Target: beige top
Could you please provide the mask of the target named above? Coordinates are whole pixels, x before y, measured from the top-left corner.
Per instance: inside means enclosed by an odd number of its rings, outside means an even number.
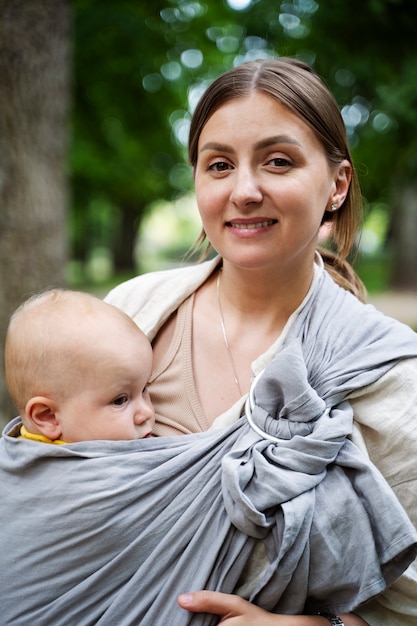
[[[170,346],[159,365],[152,371],[148,386],[156,413],[156,421],[153,433],[159,436],[167,436],[207,431],[209,425],[199,400],[194,381],[192,362],[192,314],[194,295],[193,293],[178,309],[174,334]]]

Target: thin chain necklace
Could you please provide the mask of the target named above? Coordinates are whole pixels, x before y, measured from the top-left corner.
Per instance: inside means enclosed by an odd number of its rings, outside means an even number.
[[[220,298],[220,285],[221,267],[218,272],[217,281],[217,291],[216,289],[217,297],[217,301],[222,331],[225,345],[233,373],[235,383],[236,383],[240,396],[243,396],[240,384],[238,378],[234,361],[227,337],[221,305]]]

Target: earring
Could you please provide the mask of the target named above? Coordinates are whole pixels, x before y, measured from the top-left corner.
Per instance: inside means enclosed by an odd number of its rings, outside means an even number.
[[[336,203],[332,203],[334,204],[331,204],[331,211],[333,212],[337,210],[338,208],[337,204]]]

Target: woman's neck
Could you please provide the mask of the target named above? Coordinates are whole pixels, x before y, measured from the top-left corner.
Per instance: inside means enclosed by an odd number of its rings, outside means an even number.
[[[272,327],[283,327],[290,316],[299,306],[307,294],[312,282],[314,269],[313,263],[290,274],[274,270],[270,272],[251,270],[242,270],[228,264],[227,261],[223,261],[221,272],[221,289],[223,308],[228,308],[237,322],[250,321],[256,322],[262,320],[267,327],[268,321]]]

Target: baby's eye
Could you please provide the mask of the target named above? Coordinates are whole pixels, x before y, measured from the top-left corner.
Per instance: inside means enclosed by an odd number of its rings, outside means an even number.
[[[218,161],[208,166],[208,170],[219,172],[221,172],[225,171],[230,168],[230,165],[226,162],[220,161]]]
[[[113,404],[117,406],[121,406],[124,404],[128,401],[128,397],[127,394],[122,394],[113,400],[112,403]]]

